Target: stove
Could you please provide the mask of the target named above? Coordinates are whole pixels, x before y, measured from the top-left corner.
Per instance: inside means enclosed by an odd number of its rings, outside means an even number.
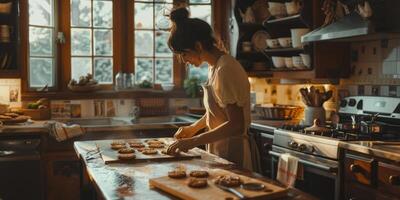
[[[325,123],[323,132],[306,132],[307,127],[297,124],[285,124],[281,127],[274,130],[272,150],[268,153],[274,157],[275,162],[275,166],[272,166],[272,176],[276,176],[276,168],[280,156],[287,153],[298,158],[299,162],[303,165],[308,177],[315,177],[311,180],[303,180],[303,186],[302,190],[309,192],[322,199],[338,199],[339,183],[338,171],[339,165],[339,143],[342,141],[372,141],[376,140],[383,141],[400,141],[400,98],[364,96],[345,97],[341,102],[336,121],[329,121]],[[325,186],[317,189],[311,187],[307,189],[307,183],[321,182]],[[314,194],[315,191],[324,191],[319,194]],[[325,191],[326,188],[332,188],[332,191]],[[324,187],[328,184],[331,187]]]

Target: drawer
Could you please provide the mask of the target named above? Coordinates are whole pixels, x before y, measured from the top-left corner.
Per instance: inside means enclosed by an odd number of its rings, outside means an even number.
[[[388,193],[398,197],[399,199],[400,197],[400,167],[398,166],[393,165],[385,163],[379,162],[378,167],[378,190],[384,193]]]
[[[345,169],[344,168],[345,174],[345,180],[347,181],[360,183],[365,185],[374,186],[375,181],[374,180],[374,175],[376,171],[376,161],[373,159],[366,158],[354,155],[348,154],[345,157],[344,165]]]

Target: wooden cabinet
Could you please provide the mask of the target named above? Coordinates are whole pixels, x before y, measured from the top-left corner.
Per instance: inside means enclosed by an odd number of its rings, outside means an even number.
[[[255,143],[256,147],[250,148],[254,151],[259,151],[257,152],[252,152],[252,154],[258,153],[260,161],[260,169],[259,173],[266,177],[273,178],[272,175],[272,158],[269,152],[272,148],[273,140],[273,132],[269,132],[256,129],[251,128],[253,129],[250,129],[250,135]],[[254,158],[254,154],[252,157]],[[253,145],[255,144],[250,143]]]
[[[286,37],[291,37],[291,29],[302,28],[306,28],[313,30],[319,27],[323,23],[324,16],[321,10],[321,5],[322,1],[316,0],[303,0],[300,13],[282,18],[274,18],[273,16],[261,22],[250,23],[244,22],[242,15],[247,9],[252,8],[254,4],[263,0],[236,0],[234,8],[234,12],[238,27],[238,39],[236,51],[236,57],[242,64],[250,76],[272,77],[286,79],[326,79],[347,77],[350,70],[350,47],[349,43],[332,42],[320,42],[306,44],[302,47],[268,48],[258,52],[255,48],[251,51],[244,51],[243,43],[251,42],[254,47],[253,35],[260,31],[264,31],[268,33],[270,37],[275,39]],[[306,67],[275,67],[272,61],[272,57],[281,57],[290,58],[300,56],[300,54],[310,55],[310,66]],[[278,0],[274,2],[286,3],[286,0]],[[264,63],[265,67],[261,67],[260,63]]]
[[[343,169],[341,170],[342,186],[343,193],[342,199],[350,200],[361,199],[381,200],[388,199],[400,199],[400,167],[399,163],[393,163],[392,161],[380,158],[349,151],[345,151],[344,156],[344,162],[342,165]]]
[[[18,57],[19,47],[20,42],[19,39],[19,0],[4,0],[0,2],[0,56],[0,78],[15,78],[20,76],[20,65]]]

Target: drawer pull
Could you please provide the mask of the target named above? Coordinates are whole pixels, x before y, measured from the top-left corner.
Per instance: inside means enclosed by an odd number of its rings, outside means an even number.
[[[400,176],[391,175],[390,177],[389,175],[389,183],[392,185],[396,186],[400,186]]]
[[[359,165],[355,164],[351,164],[350,167],[350,171],[353,173],[359,173],[363,170],[362,169]]]

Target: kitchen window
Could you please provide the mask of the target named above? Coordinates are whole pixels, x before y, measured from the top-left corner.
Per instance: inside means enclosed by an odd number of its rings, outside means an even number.
[[[47,86],[50,90],[61,91],[67,91],[68,82],[72,79],[78,80],[80,76],[91,73],[98,82],[103,85],[102,89],[112,89],[115,75],[118,71],[135,72],[136,83],[147,80],[153,83],[170,83],[181,84],[184,77],[182,66],[169,49],[167,43],[169,32],[169,19],[167,15],[172,9],[173,5],[182,0],[132,0],[128,1],[122,0],[68,0],[64,1],[46,0],[28,0],[22,11],[27,13],[27,44],[28,42],[26,65],[27,91],[32,91]],[[211,24],[212,0],[188,0],[191,17],[198,17]],[[200,68],[188,67],[185,75],[191,77],[195,76],[204,81],[207,77],[207,64]]]

